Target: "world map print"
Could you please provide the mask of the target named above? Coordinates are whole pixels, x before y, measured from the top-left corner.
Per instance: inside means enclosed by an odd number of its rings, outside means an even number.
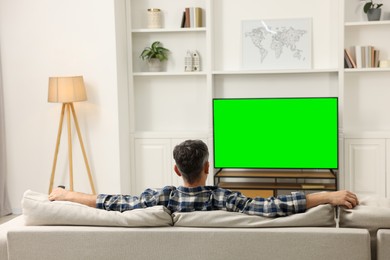
[[[310,19],[293,19],[293,20],[247,21],[243,22],[243,68],[279,69],[296,68],[310,68],[311,64],[310,57],[311,48],[310,44],[311,34]]]
[[[287,54],[297,59],[303,59],[306,57],[302,57],[302,50],[297,48],[296,45],[300,40],[303,34],[308,32],[304,30],[298,30],[291,27],[287,28],[283,27],[274,29],[274,34],[264,28],[260,28],[256,28],[251,31],[245,34],[246,37],[250,37],[254,45],[259,49],[261,60],[262,63],[268,54],[267,47],[263,46],[263,42],[266,37],[271,37],[271,42],[270,46],[268,46],[270,50],[274,51],[276,59],[279,59],[285,48],[291,52]]]

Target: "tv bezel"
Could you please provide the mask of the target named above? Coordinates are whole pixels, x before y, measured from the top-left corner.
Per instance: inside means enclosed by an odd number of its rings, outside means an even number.
[[[212,103],[213,137],[213,165],[214,169],[248,169],[275,170],[279,169],[284,170],[317,170],[315,169],[322,170],[339,170],[340,165],[339,142],[339,97],[263,97],[259,98],[255,97],[244,98],[213,98]],[[317,167],[310,168],[312,167],[297,168],[291,167],[242,167],[215,167],[215,159],[216,155],[215,150],[215,130],[214,132],[215,126],[215,115],[214,108],[216,100],[262,100],[264,99],[335,99],[336,101],[336,132],[337,139],[336,142],[336,147],[337,167],[333,168]]]

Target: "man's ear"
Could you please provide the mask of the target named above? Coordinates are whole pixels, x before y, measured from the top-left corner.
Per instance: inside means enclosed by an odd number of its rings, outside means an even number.
[[[178,165],[174,165],[174,170],[176,174],[180,177],[182,177],[182,175],[179,170],[177,166]]]
[[[204,164],[204,169],[203,169],[206,175],[207,174],[209,173],[209,169],[210,163],[208,161]]]

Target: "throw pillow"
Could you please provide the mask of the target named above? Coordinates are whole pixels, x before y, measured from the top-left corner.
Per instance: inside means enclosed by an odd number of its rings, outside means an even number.
[[[334,214],[334,207],[330,205],[320,205],[306,211],[305,213],[296,214],[284,217],[270,218],[252,215],[249,215],[237,212],[229,212],[221,210],[215,211],[178,212],[172,213],[174,226],[191,227],[237,227],[241,228],[250,227],[335,227],[336,225]]]
[[[62,201],[50,201],[47,194],[40,193],[28,190],[24,194],[22,201],[22,207],[26,225],[76,225],[99,226],[120,226],[124,227],[165,226],[172,226],[172,219],[170,213],[164,206],[158,206],[141,209],[137,209],[123,212],[109,211],[94,208],[77,203]]]

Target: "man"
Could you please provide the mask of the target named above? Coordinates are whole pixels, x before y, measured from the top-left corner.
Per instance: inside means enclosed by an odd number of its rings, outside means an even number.
[[[177,211],[184,212],[207,210],[222,210],[240,212],[248,214],[269,217],[285,216],[303,212],[307,209],[322,204],[327,204],[344,206],[348,208],[354,208],[358,203],[357,196],[351,192],[347,191],[323,192],[310,194],[306,195],[301,192],[292,192],[291,195],[281,195],[277,197],[263,198],[259,197],[253,198],[244,197],[240,192],[236,192],[214,186],[206,186],[206,180],[209,174],[208,149],[205,143],[199,140],[188,140],[174,147],[173,155],[176,163],[174,170],[178,176],[183,177],[183,186],[175,187],[171,186],[167,186],[161,189],[147,189],[140,196],[122,195],[109,195],[105,194],[93,195],[76,192],[68,191],[61,188],[54,189],[49,196],[49,200],[62,200],[71,201],[106,210],[123,211],[154,206],[157,205],[163,205],[173,212]]]

